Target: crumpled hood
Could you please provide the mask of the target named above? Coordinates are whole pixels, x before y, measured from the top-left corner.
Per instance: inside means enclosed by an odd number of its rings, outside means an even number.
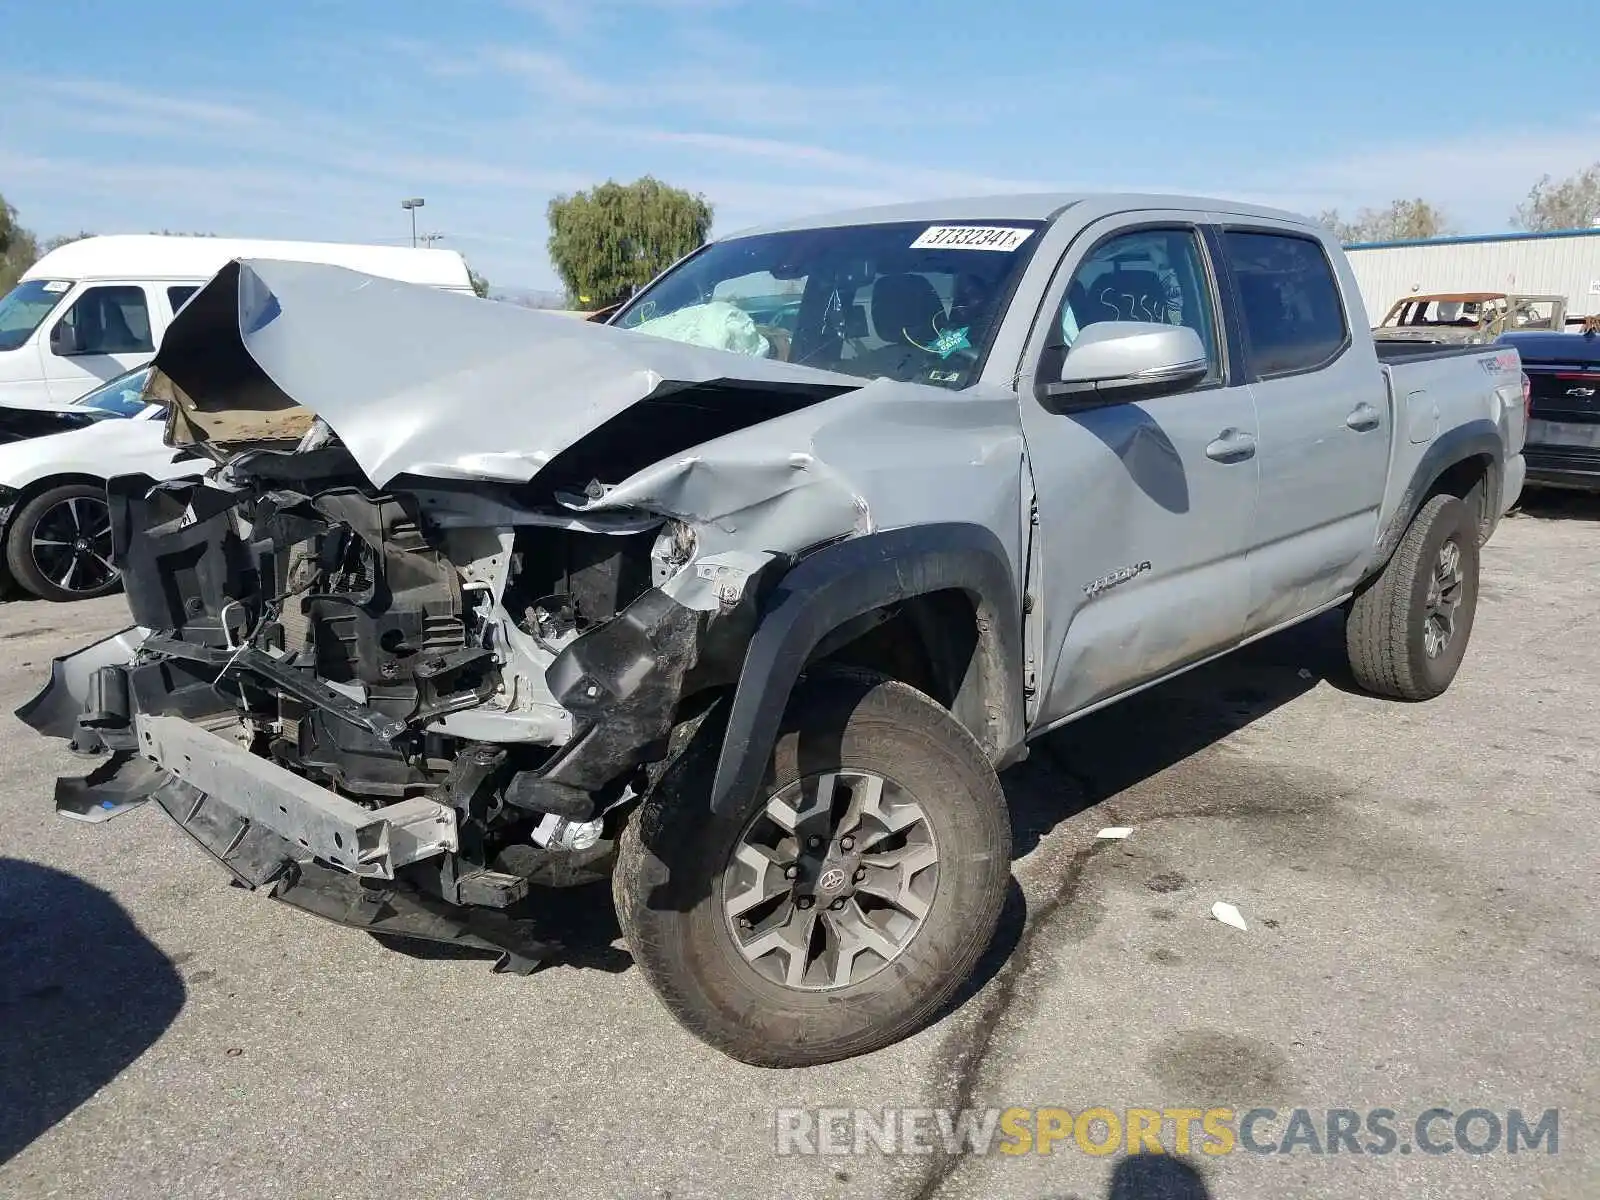
[[[166,440],[175,446],[207,441],[221,449],[296,443],[319,415],[338,436],[366,475],[380,488],[399,475],[525,483],[558,456],[645,401],[672,407],[679,436],[660,455],[684,446],[682,428],[701,427],[705,440],[862,387],[864,381],[840,374],[687,345],[631,331],[392,281],[333,266],[273,260],[240,260],[226,266],[174,319],[155,358],[150,392],[172,402]],[[634,441],[652,428],[633,417]]]

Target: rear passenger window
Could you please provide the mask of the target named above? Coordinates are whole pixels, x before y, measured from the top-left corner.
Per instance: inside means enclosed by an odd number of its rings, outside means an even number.
[[[169,286],[166,290],[167,297],[171,311],[175,314],[199,288],[196,286]]]
[[[1243,324],[1255,373],[1262,377],[1314,370],[1336,357],[1347,343],[1348,329],[1336,280],[1320,243],[1312,239],[1288,235],[1233,231],[1224,234],[1227,251],[1238,287]]]

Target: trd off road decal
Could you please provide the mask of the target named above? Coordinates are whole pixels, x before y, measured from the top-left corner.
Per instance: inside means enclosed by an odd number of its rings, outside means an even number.
[[[1124,567],[1088,583],[1083,586],[1084,595],[1091,598],[1123,583],[1127,582],[1152,569],[1151,561],[1145,561]]]

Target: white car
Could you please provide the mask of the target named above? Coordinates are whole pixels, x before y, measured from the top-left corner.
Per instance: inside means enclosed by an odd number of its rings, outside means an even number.
[[[113,564],[111,518],[105,491],[106,480],[117,475],[143,474],[159,480],[200,474],[210,463],[163,444],[165,408],[142,398],[150,367],[144,366],[118,376],[69,403],[51,408],[0,408],[0,539],[5,567],[14,583],[35,597],[66,602],[110,593],[120,585],[119,571]]]

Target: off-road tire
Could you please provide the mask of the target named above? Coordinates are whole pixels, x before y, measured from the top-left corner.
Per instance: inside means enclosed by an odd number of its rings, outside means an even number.
[[[933,1021],[971,974],[993,936],[1009,880],[1011,831],[1005,801],[995,772],[975,739],[938,704],[908,685],[866,671],[835,670],[804,679],[790,702],[762,787],[740,811],[723,817],[708,812],[708,800],[724,723],[714,713],[663,775],[623,834],[612,885],[620,924],[636,964],[675,1018],[693,1035],[736,1059],[759,1066],[798,1067],[844,1059],[892,1044]],[[775,791],[801,776],[842,767],[868,770],[894,781],[917,798],[940,846],[937,887],[922,926],[890,964],[850,986],[807,992],[764,978],[739,954],[722,908],[721,877],[742,831]]]
[[[72,590],[63,588],[44,574],[35,560],[32,548],[32,540],[36,525],[55,507],[71,499],[91,500],[103,508],[107,502],[104,487],[86,483],[68,483],[47,490],[34,497],[16,514],[6,533],[5,556],[6,567],[16,584],[33,596],[53,602],[67,602],[98,597],[117,591],[121,586],[120,575],[116,575],[92,589]]]
[[[1478,594],[1480,529],[1468,506],[1455,496],[1440,495],[1430,498],[1417,513],[1385,568],[1354,597],[1346,620],[1346,647],[1352,673],[1362,688],[1377,695],[1413,701],[1435,698],[1448,688],[1463,659],[1472,628]],[[1441,549],[1452,538],[1459,549],[1462,592],[1450,641],[1436,658],[1428,656],[1424,635],[1429,587]]]

